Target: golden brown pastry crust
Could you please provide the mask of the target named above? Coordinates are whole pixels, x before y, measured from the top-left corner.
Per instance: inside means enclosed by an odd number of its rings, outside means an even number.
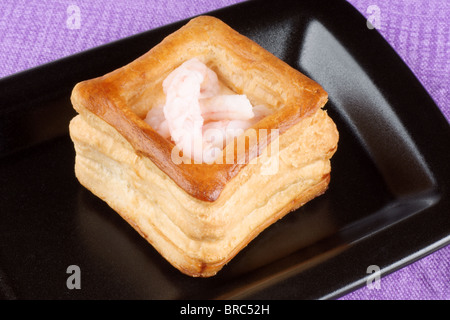
[[[205,277],[214,275],[258,234],[281,217],[326,191],[330,177],[330,158],[336,150],[337,132],[334,123],[323,110],[318,110],[314,115],[306,118],[280,136],[279,147],[279,167],[276,175],[262,176],[260,163],[247,165],[236,177],[229,182],[218,200],[211,202],[200,201],[190,196],[146,157],[139,156],[128,142],[111,126],[93,114],[85,112],[71,120],[70,131],[76,150],[76,175],[81,184],[105,201],[158,250],[172,265],[188,275]],[[264,152],[259,158],[263,164],[269,156]]]
[[[237,160],[230,164],[175,164],[171,159],[171,153],[174,145],[154,131],[143,119],[146,113],[155,103],[163,98],[161,83],[168,74],[183,62],[194,57],[200,58],[218,74],[220,79],[238,94],[244,93],[253,101],[266,103],[276,112],[259,122],[252,128],[278,129],[281,134],[304,117],[312,114],[327,102],[327,94],[320,85],[286,64],[251,40],[235,31],[218,19],[207,16],[201,16],[192,20],[180,29],[167,37],[150,51],[131,63],[102,77],[85,81],[76,85],[72,94],[72,103],[79,113],[84,108],[95,114],[114,127],[128,140],[138,153],[150,159],[183,189],[192,196],[203,201],[216,201],[229,180],[237,175],[245,164],[240,164]],[[259,155],[266,146],[257,144],[248,148],[245,155],[247,162]],[[242,157],[234,149],[235,159]],[[230,151],[224,150],[224,157]],[[236,144],[229,147],[236,149]]]
[[[75,173],[80,183],[106,202],[145,238],[173,265],[185,274],[206,277],[214,275],[258,234],[281,217],[326,191],[330,180],[330,160],[337,148],[338,132],[334,123],[321,107],[327,102],[327,94],[317,83],[287,65],[252,41],[236,32],[216,18],[203,16],[192,20],[137,60],[104,76],[79,83],[73,90],[72,103],[79,114],[70,123],[70,133],[76,149]],[[279,140],[270,140],[265,143],[255,138],[241,154],[236,144],[227,145],[223,153],[223,163],[230,154],[234,160],[232,164],[175,164],[170,157],[174,144],[159,135],[143,120],[148,110],[164,101],[161,83],[169,73],[185,61],[197,57],[215,71],[223,82],[237,93],[245,93],[253,104],[265,104],[275,112],[259,122],[251,129],[279,129]],[[279,163],[277,173],[263,176],[263,164],[276,158]],[[276,142],[280,152],[265,152]],[[260,161],[251,163],[252,158]]]

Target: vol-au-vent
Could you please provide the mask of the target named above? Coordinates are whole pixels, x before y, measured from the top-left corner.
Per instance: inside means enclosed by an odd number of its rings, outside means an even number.
[[[322,108],[327,100],[327,94],[321,86],[216,18],[201,16],[193,19],[136,60],[101,77],[78,83],[72,91],[72,103],[78,114],[70,123],[70,133],[76,150],[75,173],[80,183],[105,202],[119,214],[176,268],[187,275],[206,277],[214,275],[262,231],[285,215],[326,191],[330,180],[330,160],[336,150],[339,136],[335,124]],[[275,162],[276,170],[267,170],[267,164]],[[174,154],[183,156],[183,161],[174,161]]]

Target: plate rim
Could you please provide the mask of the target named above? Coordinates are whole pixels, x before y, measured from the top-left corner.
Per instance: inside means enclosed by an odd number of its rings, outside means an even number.
[[[396,253],[396,257],[390,256],[387,262],[381,269],[381,276],[383,277],[396,271],[450,244],[450,228],[446,224],[439,235],[429,234],[420,241],[421,245],[415,243],[415,250],[410,250],[400,257]],[[169,29],[177,28],[192,18],[191,17],[134,35],[107,43],[90,49],[13,74],[0,79],[0,87],[4,84],[27,76],[31,73],[38,73],[45,72],[50,67],[58,66],[65,61],[69,61],[75,58],[105,50],[116,44],[147,34]],[[435,205],[409,217],[400,225],[397,223],[384,230],[379,231],[375,236],[360,241],[353,245],[362,248],[360,246],[373,247],[379,237],[385,234],[394,233],[406,228],[412,224],[416,225],[422,221],[427,214],[434,217],[434,228],[441,230],[443,226],[435,226],[440,221],[436,217],[442,217],[446,209],[450,209],[450,202],[448,197],[439,200]],[[428,96],[429,104],[435,106],[430,117],[438,122],[433,125],[444,129],[443,140],[446,136],[450,141],[450,126],[442,113],[422,84],[408,66],[401,59],[387,41],[376,31],[373,35],[380,41],[384,42],[384,46],[390,50],[393,58],[397,63],[401,63],[400,70],[409,70],[408,78],[423,89],[419,94]],[[346,280],[347,286],[336,285],[330,292],[311,295],[309,299],[336,299],[360,288],[367,282],[368,275],[363,275]],[[437,184],[440,192],[448,193],[450,178],[449,166],[435,169],[441,174],[436,174]],[[257,5],[257,2],[270,2],[266,0],[253,0],[239,3],[203,14],[219,16],[232,10],[238,10],[242,7]],[[335,6],[341,6],[349,12],[353,11],[353,15],[358,14],[360,19],[365,19],[352,5],[345,1],[340,1],[333,4]],[[244,295],[244,298],[270,299],[274,298],[271,293],[262,293],[257,294]],[[280,282],[270,286],[271,290],[282,290],[284,285]],[[350,258],[346,255],[352,256],[352,252],[347,251],[339,254],[341,260]],[[297,274],[288,278],[294,283],[301,281]],[[299,296],[292,296],[286,297],[278,296],[282,299],[291,299],[304,298]],[[428,150],[440,151],[430,145]],[[426,153],[427,158],[437,155]],[[0,107],[0,117],[5,110]],[[0,276],[0,289],[2,289],[2,280]],[[314,271],[319,274],[324,271],[319,270]],[[293,2],[288,0],[284,0],[283,3]],[[450,157],[444,155],[450,162]],[[322,5],[325,1],[318,1]],[[281,288],[276,289],[281,283]],[[433,173],[436,171],[430,168]]]

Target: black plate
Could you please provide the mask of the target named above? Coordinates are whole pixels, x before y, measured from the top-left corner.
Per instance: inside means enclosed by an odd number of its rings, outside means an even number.
[[[432,100],[411,72],[377,32],[366,27],[366,20],[346,1],[248,1],[247,2],[211,13],[321,84],[329,93],[330,99],[326,108],[340,130],[339,148],[332,161],[332,180],[328,192],[268,228],[212,279],[196,279],[185,276],[172,267],[123,220],[104,203],[83,188],[73,176],[74,150],[68,135],[68,122],[74,115],[69,100],[71,89],[79,81],[101,75],[135,59],[185,23],[180,22],[128,38],[0,80],[0,289],[5,298],[32,299],[174,299],[253,298],[303,299],[336,298],[365,284],[368,265],[378,265],[384,275],[418,259],[450,242],[449,155],[450,127]],[[81,290],[70,290],[66,288],[67,267],[76,264],[81,268]]]

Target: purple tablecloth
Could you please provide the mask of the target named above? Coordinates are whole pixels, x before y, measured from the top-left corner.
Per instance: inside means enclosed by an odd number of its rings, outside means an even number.
[[[1,0],[0,8],[0,78],[71,54],[198,14],[237,3],[244,0],[140,0],[130,1],[118,0],[114,1],[98,0]],[[450,82],[450,0],[402,0],[398,1],[368,0],[349,0],[360,12],[368,18],[411,69],[432,97],[448,120],[450,120],[449,88]],[[342,299],[439,299],[450,300],[450,245],[428,256],[381,279],[379,289],[364,287],[343,297]]]

